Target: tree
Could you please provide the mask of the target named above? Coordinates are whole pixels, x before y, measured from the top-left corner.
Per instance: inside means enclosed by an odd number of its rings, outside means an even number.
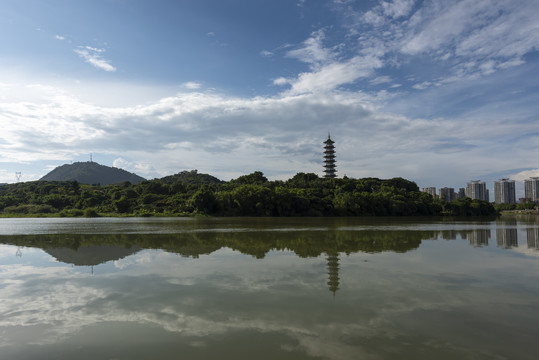
[[[202,185],[202,187],[194,194],[190,200],[190,203],[196,211],[207,214],[212,214],[216,212],[218,206],[214,192],[211,189],[208,185]]]
[[[231,183],[235,185],[252,184],[263,184],[268,182],[268,180],[261,171],[256,171],[250,174],[241,176],[234,180],[231,180]]]

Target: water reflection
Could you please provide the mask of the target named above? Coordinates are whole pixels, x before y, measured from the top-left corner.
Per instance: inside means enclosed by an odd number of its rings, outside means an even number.
[[[44,234],[0,236],[0,257],[0,354],[8,359],[88,358],[173,359],[178,357],[204,359],[260,358],[275,359],[401,359],[466,358],[481,359],[504,358],[534,359],[535,336],[539,331],[539,261],[533,250],[520,256],[523,246],[506,251],[496,247],[500,238],[527,236],[528,247],[536,249],[538,223],[466,221],[359,224],[299,224],[292,227],[260,220],[266,224],[260,227],[231,223],[227,229],[222,222],[215,230],[191,231],[178,233]],[[94,266],[100,270],[94,276],[79,270],[77,266]],[[22,258],[13,255],[17,249],[23,249]]]
[[[329,286],[329,290],[333,293],[333,296],[335,296],[336,292],[339,288],[339,268],[340,270],[339,263],[339,253],[331,253],[327,254],[326,261],[327,259],[328,280],[327,285]]]
[[[475,229],[477,230],[472,230],[464,234],[463,238],[466,238],[472,246],[477,247],[479,247],[488,246],[489,240],[491,236],[491,232],[490,229]]]
[[[527,236],[527,242],[528,248],[539,250],[539,228],[528,228],[527,230],[526,228]]]

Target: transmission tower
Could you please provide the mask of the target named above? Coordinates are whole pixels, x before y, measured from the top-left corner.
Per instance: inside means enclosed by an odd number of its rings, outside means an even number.
[[[15,172],[16,181],[19,182],[20,182],[22,175],[22,173],[20,172]]]

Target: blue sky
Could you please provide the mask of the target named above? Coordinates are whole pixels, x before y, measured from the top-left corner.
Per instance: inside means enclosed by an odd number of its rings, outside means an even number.
[[[462,187],[471,179],[485,180],[492,189],[492,181],[503,176],[520,181],[539,172],[539,2],[533,0],[445,1],[396,0],[392,1],[312,0],[176,1],[129,1],[125,0],[55,1],[3,0],[0,5],[0,182],[15,182],[15,172],[22,172],[22,180],[36,180],[60,164],[88,160],[91,152],[95,162],[123,168],[150,179],[193,169],[227,180],[259,169],[271,179],[286,179],[301,171],[322,174],[322,144],[329,130],[336,143],[338,174],[354,177],[403,177],[416,181],[419,186]]]

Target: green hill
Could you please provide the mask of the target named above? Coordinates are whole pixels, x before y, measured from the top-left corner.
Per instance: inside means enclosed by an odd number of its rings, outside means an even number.
[[[156,180],[156,181],[167,184],[180,183],[188,185],[197,185],[208,184],[206,185],[215,184],[221,184],[225,182],[213,176],[208,174],[198,173],[197,170],[192,170],[190,171],[183,171],[174,175],[167,176]]]
[[[42,181],[77,181],[86,184],[99,184],[104,185],[120,183],[127,181],[134,184],[145,180],[145,179],[135,174],[119,168],[110,167],[93,162],[74,162],[76,163],[63,165],[56,168],[40,179]]]

